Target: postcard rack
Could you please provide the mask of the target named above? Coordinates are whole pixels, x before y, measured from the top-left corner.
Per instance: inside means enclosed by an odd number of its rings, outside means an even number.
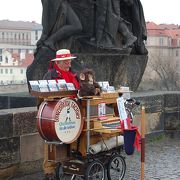
[[[76,96],[78,91],[76,90],[61,91],[47,92],[42,92],[30,90],[30,94],[33,96],[44,99],[52,99],[65,97],[69,97]]]

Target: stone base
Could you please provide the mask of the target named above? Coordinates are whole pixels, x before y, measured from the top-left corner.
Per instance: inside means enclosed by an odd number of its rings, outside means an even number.
[[[145,69],[147,63],[148,57],[147,55],[129,55],[127,51],[126,52],[122,50],[118,49],[114,49],[106,51],[105,49],[94,52],[89,52],[85,53],[84,51],[79,51],[83,53],[76,53],[73,51],[78,58],[72,61],[72,66],[73,70],[78,72],[86,67],[91,68],[95,71],[96,79],[98,81],[109,81],[110,85],[114,85],[116,87],[120,85],[125,85],[129,86],[131,90],[135,91],[138,87]],[[53,57],[55,56],[55,52],[45,47],[41,47],[37,53],[33,62],[27,69],[27,80],[38,80],[42,79],[44,74],[48,71],[48,64]]]
[[[138,87],[145,69],[147,63],[148,57],[145,55],[125,55],[117,53],[112,54],[98,53],[100,54],[93,53],[89,54],[85,53],[80,53],[75,55],[79,58],[77,60],[73,60],[72,63],[72,67],[75,71],[79,72],[82,69],[86,67],[91,68],[95,71],[96,80],[99,81],[109,81],[110,85],[115,85],[113,86],[117,87],[120,85],[125,85],[129,86],[131,90],[135,91]]]

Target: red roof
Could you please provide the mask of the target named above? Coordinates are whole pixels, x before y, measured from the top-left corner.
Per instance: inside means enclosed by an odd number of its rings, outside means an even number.
[[[153,22],[148,22],[146,23],[147,31],[148,36],[158,36],[171,37],[172,41],[172,45],[173,47],[177,46],[177,38],[180,37],[180,29],[178,25],[170,24],[162,24],[158,25]]]
[[[153,22],[147,22],[146,25],[147,30],[158,30],[163,29],[163,28]]]
[[[20,56],[19,53],[12,53],[12,57],[14,60],[12,61],[19,61],[20,60]]]
[[[28,66],[33,62],[34,56],[33,54],[26,54],[25,57],[25,59],[23,59],[20,65],[20,67],[27,67]]]
[[[160,27],[164,29],[175,29],[179,28],[179,26],[174,24],[159,24]]]
[[[147,34],[150,36],[160,36],[169,37],[169,33],[168,35],[165,30],[162,30],[159,29],[155,30],[147,30]]]
[[[173,39],[177,39],[178,36],[180,36],[180,29],[168,29],[170,30],[166,30],[166,34],[173,38]]]

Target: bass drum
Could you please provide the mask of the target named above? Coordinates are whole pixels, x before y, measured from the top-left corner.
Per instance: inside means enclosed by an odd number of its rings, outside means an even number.
[[[69,144],[75,141],[80,135],[83,127],[83,123],[82,116],[80,108],[78,104],[75,100],[68,98],[62,98],[62,99],[51,101],[46,101],[42,102],[39,108],[37,118],[37,127],[40,134],[42,138],[48,141],[58,141],[62,142],[66,144]]]

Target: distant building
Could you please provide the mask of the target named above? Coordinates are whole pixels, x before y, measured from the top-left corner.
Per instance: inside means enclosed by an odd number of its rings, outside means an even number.
[[[150,54],[159,53],[159,55],[167,57],[169,56],[175,58],[179,58],[180,52],[180,28],[178,25],[170,24],[162,24],[158,25],[152,22],[147,22],[146,27],[147,27],[148,39],[147,37],[146,47],[147,47]]]
[[[171,61],[172,63],[176,64],[176,68],[178,68],[180,64],[180,29],[179,25],[169,24],[156,24],[153,22],[148,22],[146,23],[147,33],[147,37],[146,46],[148,50],[149,54],[149,58],[148,65],[145,72],[143,79],[147,79],[151,80],[156,78],[157,75],[156,74],[150,67],[150,63],[151,63],[159,58],[163,59],[167,61]]]
[[[5,50],[2,51],[2,58],[0,62],[0,85],[15,84],[25,84],[26,82],[26,72],[27,66],[31,64],[33,60],[33,53],[20,53],[22,54],[16,53],[12,53],[5,49]]]
[[[35,46],[37,41],[40,37],[42,32],[42,26],[39,24],[35,22],[29,22],[17,21],[1,20],[0,23],[0,44],[11,44],[16,45],[31,46]]]
[[[28,65],[32,63],[34,50],[36,49],[36,44],[41,35],[42,31],[42,25],[34,22],[13,21],[5,20],[1,20],[0,23],[0,85],[13,84],[22,84],[26,83],[26,70]]]

